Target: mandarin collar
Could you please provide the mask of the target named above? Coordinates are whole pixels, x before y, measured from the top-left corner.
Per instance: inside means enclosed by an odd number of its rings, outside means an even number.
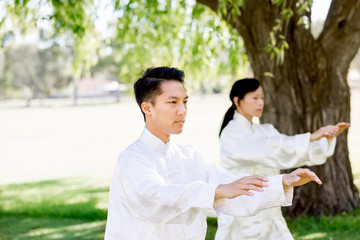
[[[170,140],[165,144],[163,141],[154,135],[145,127],[140,137],[140,139],[143,143],[157,151],[165,154],[166,153],[170,150],[171,142]]]
[[[247,119],[241,114],[236,111],[235,111],[233,119],[238,122],[245,125],[246,126],[252,129],[253,129],[253,125],[255,125]]]

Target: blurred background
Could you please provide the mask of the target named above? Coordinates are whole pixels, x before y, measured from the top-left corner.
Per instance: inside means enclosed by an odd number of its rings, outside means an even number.
[[[61,1],[33,0],[19,1],[2,0],[0,4],[0,232],[0,239],[103,239],[107,210],[108,190],[118,154],[139,137],[144,127],[143,118],[133,96],[132,85],[146,67],[168,65],[184,70],[186,75],[186,86],[189,96],[189,110],[183,134],[172,137],[176,141],[183,144],[197,145],[208,156],[216,162],[219,157],[218,132],[223,115],[229,106],[228,93],[233,82],[237,79],[256,75],[252,69],[242,38],[233,27],[223,20],[220,13],[194,1],[103,1],[99,0]],[[359,239],[360,211],[356,205],[353,210],[334,216],[307,216],[289,220],[289,226],[298,239]],[[360,54],[356,53],[349,66],[345,79],[350,92],[351,120],[347,144],[355,186],[360,187],[360,73]],[[311,33],[316,39],[322,31],[331,1],[316,0],[308,1],[311,12]],[[217,224],[210,218],[208,239],[212,239]],[[273,1],[281,7],[282,1]]]

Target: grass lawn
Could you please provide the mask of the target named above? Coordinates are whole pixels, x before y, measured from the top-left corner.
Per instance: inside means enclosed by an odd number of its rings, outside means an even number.
[[[0,213],[0,239],[8,240],[25,239],[103,239],[105,227],[107,210],[107,201],[108,187],[98,185],[94,182],[86,182],[85,179],[66,179],[62,180],[41,181],[31,183],[0,185],[0,200],[1,204]],[[289,227],[294,235],[295,239],[343,239],[360,239],[360,207],[352,213],[346,213],[331,217],[303,217],[295,219],[288,219]],[[209,218],[207,239],[214,239],[217,224],[215,218]]]
[[[54,180],[20,184],[12,184],[0,186],[0,239],[103,239],[107,210],[107,201],[108,187],[104,187],[98,186],[94,183],[90,183],[84,179],[67,179],[65,180]]]

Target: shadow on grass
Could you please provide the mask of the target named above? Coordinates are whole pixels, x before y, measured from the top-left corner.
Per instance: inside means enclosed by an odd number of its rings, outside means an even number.
[[[101,221],[92,221],[76,219],[52,218],[40,218],[22,217],[18,216],[16,217],[13,216],[9,217],[0,217],[0,239],[13,240],[31,239],[35,240],[40,239],[104,239],[105,224],[105,220]]]
[[[84,180],[65,179],[63,180],[50,180],[30,183],[18,184],[11,184],[0,187],[0,203],[1,201],[0,212],[0,216],[18,216],[41,217],[72,218],[97,220],[95,219],[106,219],[107,210],[107,203],[108,187],[94,185]]]
[[[215,239],[215,235],[217,230],[217,218],[209,217],[207,219],[207,226],[208,226],[207,230],[206,239],[204,240],[211,240]]]
[[[89,179],[61,179],[19,184],[0,185],[0,239],[103,239],[106,218],[107,214],[108,192],[108,186],[101,186],[95,181],[89,181]]]

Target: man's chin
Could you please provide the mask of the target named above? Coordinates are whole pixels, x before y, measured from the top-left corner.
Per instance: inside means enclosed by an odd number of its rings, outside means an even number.
[[[181,134],[183,131],[182,127],[181,129],[177,129],[172,132],[172,134]]]

